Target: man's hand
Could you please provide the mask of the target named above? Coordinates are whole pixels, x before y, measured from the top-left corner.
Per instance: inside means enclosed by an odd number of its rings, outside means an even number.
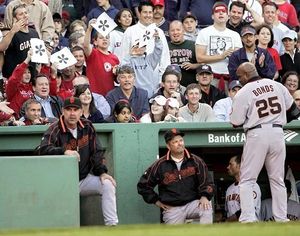
[[[102,184],[104,180],[107,179],[111,181],[114,187],[116,187],[116,182],[113,177],[105,173],[103,173],[103,175],[102,173],[99,177]]]
[[[157,201],[155,204],[155,205],[164,210],[167,210],[171,208],[171,206],[161,203],[163,202]]]
[[[80,161],[80,155],[77,151],[73,150],[66,150],[64,153],[64,155],[76,156],[76,157],[79,163]]]
[[[14,109],[13,111],[10,107],[7,106],[11,103],[10,102],[2,101],[4,102],[0,102],[0,111],[4,112],[5,113],[10,115],[14,113]]]
[[[199,201],[199,207],[203,209],[204,210],[208,210],[212,208],[210,201],[204,196],[202,196]]]
[[[222,55],[223,57],[223,59],[230,57],[233,52],[234,52],[234,48],[230,48],[226,50],[225,50]]]
[[[92,24],[96,24],[97,20],[94,18],[90,20],[88,24],[88,29],[91,30],[92,30],[93,27]]]
[[[11,30],[11,32],[16,33],[20,31],[20,29],[24,27],[25,25],[25,20],[20,20],[16,22],[15,22],[12,27]]]

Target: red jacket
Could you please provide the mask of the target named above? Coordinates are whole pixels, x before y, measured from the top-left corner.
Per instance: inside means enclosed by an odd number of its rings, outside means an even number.
[[[9,107],[14,110],[16,114],[19,114],[19,112],[21,108],[23,103],[33,95],[33,91],[31,83],[26,84],[22,82],[23,74],[26,69],[27,69],[28,65],[24,61],[23,63],[17,66],[10,77],[7,83],[6,88],[7,101],[11,103],[10,104]]]

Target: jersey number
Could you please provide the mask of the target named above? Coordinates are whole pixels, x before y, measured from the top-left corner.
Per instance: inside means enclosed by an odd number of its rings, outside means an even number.
[[[278,101],[278,97],[276,96],[272,97],[271,97],[266,100],[265,99],[259,100],[256,103],[256,107],[259,109],[257,110],[259,118],[261,118],[265,117],[269,115],[269,113],[273,114],[277,114],[281,112],[282,110],[280,103]],[[268,108],[270,108],[269,110],[268,112]]]

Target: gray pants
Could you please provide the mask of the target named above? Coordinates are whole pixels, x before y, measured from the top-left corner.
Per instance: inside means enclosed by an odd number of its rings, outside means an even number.
[[[163,221],[167,224],[182,224],[184,223],[186,219],[196,219],[200,218],[199,223],[202,224],[210,224],[213,222],[212,209],[206,210],[201,209],[199,206],[199,200],[195,200],[191,202],[190,202],[185,205],[181,206],[173,207],[167,210],[163,211]]]
[[[105,225],[114,225],[118,224],[118,219],[116,205],[116,190],[110,180],[104,180],[102,184],[99,177],[100,176],[96,176],[89,174],[87,177],[79,182],[80,195],[83,196],[93,195],[98,194],[102,196],[102,199],[101,204],[104,220]]]

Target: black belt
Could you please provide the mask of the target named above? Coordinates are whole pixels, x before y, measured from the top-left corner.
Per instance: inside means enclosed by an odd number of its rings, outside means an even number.
[[[260,124],[258,125],[257,125],[248,129],[247,131],[254,129],[261,128],[262,128],[262,125]],[[283,126],[279,124],[272,124],[272,127],[277,127],[282,128]]]

